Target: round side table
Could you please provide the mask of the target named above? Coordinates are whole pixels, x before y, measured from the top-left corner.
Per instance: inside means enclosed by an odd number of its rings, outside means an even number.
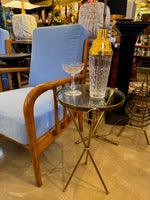
[[[81,95],[77,96],[71,96],[64,94],[71,88],[69,87],[64,88],[59,91],[58,90],[57,97],[58,101],[64,106],[67,107],[73,120],[77,130],[80,136],[83,143],[84,147],[83,151],[77,163],[74,168],[74,169],[65,186],[63,191],[65,191],[71,180],[83,156],[86,152],[86,156],[85,165],[87,162],[87,160],[89,156],[91,160],[102,183],[104,187],[106,194],[108,194],[109,193],[107,188],[93,158],[90,151],[91,139],[92,135],[95,134],[97,127],[99,124],[102,118],[105,111],[110,111],[116,109],[120,107],[124,104],[125,99],[125,95],[122,92],[112,88],[107,88],[105,96],[105,99],[103,99],[91,98],[89,94],[89,86],[87,85],[79,85],[75,88],[81,92]],[[92,113],[92,118],[89,136],[87,143],[85,140],[81,132],[77,123],[76,122],[71,110],[81,111],[86,112],[91,111]],[[96,117],[96,123],[94,124],[93,122],[95,118],[95,117],[100,110],[100,114],[101,113],[97,119]]]

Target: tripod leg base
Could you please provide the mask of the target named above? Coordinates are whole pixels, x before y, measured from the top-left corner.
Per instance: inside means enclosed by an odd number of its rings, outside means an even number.
[[[96,165],[92,156],[90,152],[89,151],[89,155],[93,164],[95,168],[102,183],[105,190],[106,194],[109,194],[109,192],[106,186],[100,173]]]
[[[86,150],[87,149],[84,149],[75,167],[74,168],[74,169],[67,182],[63,190],[65,192],[67,187],[69,184],[78,166]]]

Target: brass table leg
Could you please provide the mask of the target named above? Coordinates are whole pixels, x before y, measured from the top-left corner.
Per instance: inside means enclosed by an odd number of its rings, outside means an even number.
[[[78,166],[86,150],[84,149],[77,163],[74,168],[74,169],[67,182],[63,190],[63,192],[65,192],[67,187],[69,184]]]
[[[105,112],[104,111],[102,112],[101,113],[97,121],[96,117],[97,119],[97,115],[94,116],[94,118],[92,117],[93,113],[91,115],[91,126],[94,126],[93,120],[94,121],[95,119],[96,123],[93,131],[92,137],[100,138],[106,141],[115,145],[118,145],[118,143],[106,138],[107,135],[99,135],[97,132],[97,127],[101,121],[103,117]],[[82,142],[82,138],[81,140],[79,139],[74,143],[78,144]],[[84,141],[90,140],[88,139],[90,138],[86,136],[85,138],[84,136]],[[90,112],[92,112],[91,110]],[[97,122],[98,120],[98,124]]]
[[[93,121],[95,117],[95,114],[92,114],[92,119],[90,127],[90,133],[89,134],[87,147],[90,147],[91,139],[93,133],[94,121]],[[87,151],[85,163],[86,165],[87,163],[89,151]]]
[[[98,169],[92,156],[90,152],[90,147],[91,139],[92,135],[97,128],[98,125],[101,120],[101,119],[97,121],[96,125],[95,126],[93,130],[93,124],[92,122],[92,127],[90,128],[90,132],[88,142],[88,144],[86,144],[84,139],[78,126],[72,113],[70,109],[68,108],[69,111],[76,127],[83,143],[84,145],[84,149],[82,153],[73,170],[73,171],[70,176],[63,190],[65,192],[77,168],[82,158],[85,153],[86,152],[87,152],[86,156],[86,160],[85,163],[87,163],[88,156],[88,154],[92,162],[99,177],[102,183],[105,190],[106,194],[109,194],[109,192],[106,186]]]

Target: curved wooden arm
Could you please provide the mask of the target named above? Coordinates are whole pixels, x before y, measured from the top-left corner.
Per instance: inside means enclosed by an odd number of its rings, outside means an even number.
[[[0,68],[0,74],[5,73],[18,72],[30,71],[29,70],[31,69],[28,67],[18,67],[16,68]]]
[[[71,77],[67,77],[67,78],[58,79],[43,83],[43,84],[38,85],[31,90],[26,97],[24,103],[23,109],[25,121],[29,144],[31,146],[36,146],[37,144],[36,135],[36,131],[34,117],[34,107],[36,99],[43,93],[47,91],[48,90],[52,89],[54,94],[54,108],[55,118],[57,121],[56,123],[55,121],[56,126],[58,124],[58,116],[55,115],[58,115],[58,109],[56,95],[55,95],[57,91],[57,87],[60,86],[64,87],[66,85],[64,84],[70,83],[72,79]],[[85,75],[81,74],[82,75],[75,76],[75,81],[85,79]]]
[[[29,109],[28,105],[34,103],[39,96],[46,91],[52,89],[57,88],[59,86],[64,85],[71,82],[72,78],[70,77],[65,77],[67,78],[63,78],[50,81],[40,84],[35,87],[30,91],[26,97],[25,101],[24,102],[24,111]],[[80,80],[81,78],[81,80],[85,78],[85,75],[82,74],[80,75],[75,76],[75,80]],[[31,101],[32,103],[29,102]]]

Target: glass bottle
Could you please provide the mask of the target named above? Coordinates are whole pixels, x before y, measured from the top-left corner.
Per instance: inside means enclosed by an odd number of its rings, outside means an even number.
[[[92,45],[89,52],[89,69],[90,87],[90,96],[94,98],[104,98],[105,96],[106,89],[108,80],[109,73],[112,59],[112,55],[113,53],[110,40],[107,37],[107,29],[99,29],[98,31],[97,38],[92,43]]]

